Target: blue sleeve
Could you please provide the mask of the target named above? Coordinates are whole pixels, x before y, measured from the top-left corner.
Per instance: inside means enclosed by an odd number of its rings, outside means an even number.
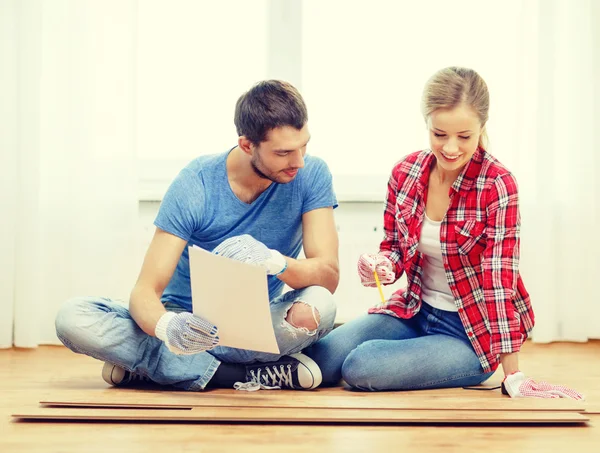
[[[204,192],[200,177],[192,171],[185,167],[172,182],[164,196],[154,223],[159,228],[184,240],[189,241],[195,231],[201,229],[202,211],[204,204]]]
[[[302,214],[317,209],[327,207],[332,207],[335,209],[338,205],[333,187],[332,176],[327,165],[322,159],[311,156],[311,158],[314,162],[310,172],[308,172],[303,189],[304,196],[303,201]]]

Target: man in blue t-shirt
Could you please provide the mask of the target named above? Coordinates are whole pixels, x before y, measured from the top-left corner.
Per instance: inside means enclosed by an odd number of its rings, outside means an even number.
[[[237,146],[224,153],[199,157],[186,166],[174,180],[165,195],[155,221],[156,231],[148,250],[138,279],[131,294],[128,309],[106,298],[78,298],[68,301],[59,311],[56,321],[57,335],[68,348],[105,361],[102,377],[111,385],[124,386],[144,380],[188,390],[200,390],[212,387],[313,389],[321,383],[321,370],[302,350],[324,336],[332,329],[336,310],[332,295],[339,282],[338,240],[332,213],[337,204],[328,167],[321,159],[305,154],[309,138],[306,107],[299,92],[288,83],[271,80],[258,83],[238,99],[235,111],[235,123],[239,137]],[[192,313],[188,248],[192,244],[220,255],[262,267],[267,273],[272,320],[281,355],[219,346],[218,327]],[[244,300],[231,300],[231,310]],[[284,283],[293,289],[282,294]],[[306,259],[297,259],[303,247]]]

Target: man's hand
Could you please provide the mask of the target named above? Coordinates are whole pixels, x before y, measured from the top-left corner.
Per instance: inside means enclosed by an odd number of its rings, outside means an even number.
[[[175,354],[180,355],[190,355],[212,349],[219,344],[218,329],[207,321],[188,312],[182,312],[177,314],[173,312],[166,312],[159,320],[156,326],[155,331],[156,336],[165,343],[169,350]]]
[[[375,287],[376,285],[374,273],[376,271],[381,284],[386,284],[393,283],[395,279],[394,267],[391,261],[385,256],[378,254],[364,254],[360,256],[357,266],[362,285],[368,287]]]
[[[229,258],[259,266],[265,269],[268,275],[278,275],[284,272],[287,267],[287,262],[284,256],[278,251],[267,248],[262,242],[258,241],[248,234],[238,236],[234,236],[224,241],[215,248],[212,253]]]
[[[524,373],[519,371],[509,375],[504,380],[502,384],[502,390],[512,398],[521,397],[554,398],[568,398],[576,400],[580,400],[584,399],[583,395],[574,390],[564,386],[550,384],[546,382],[537,382],[530,378],[527,378]]]

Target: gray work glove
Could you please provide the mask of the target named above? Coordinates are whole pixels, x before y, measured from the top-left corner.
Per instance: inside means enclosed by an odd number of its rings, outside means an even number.
[[[190,355],[212,349],[219,344],[218,328],[207,321],[188,312],[175,313],[173,312],[166,312],[159,320],[156,326],[155,331],[156,337],[163,341],[171,352],[178,355]]]
[[[268,275],[279,275],[285,271],[287,267],[287,262],[284,256],[276,250],[270,249],[264,244],[247,234],[235,236],[225,240],[214,249],[212,253],[218,255],[259,266],[265,269]]]

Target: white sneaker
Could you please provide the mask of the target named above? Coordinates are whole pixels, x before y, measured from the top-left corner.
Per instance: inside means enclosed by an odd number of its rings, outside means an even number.
[[[148,378],[128,371],[118,366],[108,362],[105,362],[102,371],[102,377],[104,381],[113,386],[124,386],[137,383],[151,383],[152,381]]]

